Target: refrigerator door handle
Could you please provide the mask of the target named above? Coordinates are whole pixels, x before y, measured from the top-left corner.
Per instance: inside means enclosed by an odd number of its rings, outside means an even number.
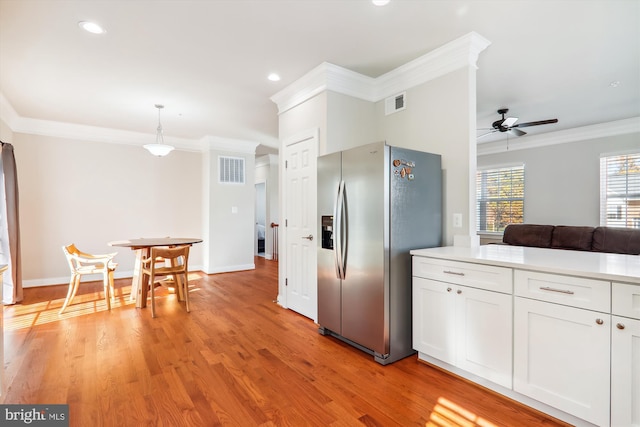
[[[334,206],[334,242],[335,246],[334,255],[334,261],[336,269],[336,277],[339,279],[344,279],[343,247],[343,232],[342,228],[343,224],[344,202],[344,187],[345,183],[341,179],[339,186],[335,205]]]
[[[346,277],[347,257],[348,247],[348,231],[349,227],[348,220],[349,218],[347,209],[346,188],[346,184],[343,180],[342,184],[341,201],[341,228],[340,235],[341,241],[340,262],[342,273],[342,279],[344,280]]]

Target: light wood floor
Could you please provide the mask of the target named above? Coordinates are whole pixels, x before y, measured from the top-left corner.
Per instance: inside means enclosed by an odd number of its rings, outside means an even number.
[[[85,284],[65,315],[57,315],[66,293],[66,285],[26,289],[24,303],[5,308],[5,368],[6,394],[1,398],[4,403],[50,404],[69,403],[71,426],[393,426],[560,426],[565,424],[422,363],[414,355],[386,367],[375,363],[372,357],[333,338],[319,335],[313,321],[274,304],[277,292],[277,262],[256,258],[257,269],[253,271],[211,275],[195,274],[190,275],[191,314],[186,313],[173,294],[164,293],[157,300],[158,318],[151,319],[150,308],[138,309],[128,301],[131,280],[116,280],[117,301],[111,312],[106,312],[99,282]]]

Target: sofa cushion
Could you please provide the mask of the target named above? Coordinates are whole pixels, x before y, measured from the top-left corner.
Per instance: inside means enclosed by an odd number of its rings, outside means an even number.
[[[551,244],[551,248],[565,249],[589,251],[592,249],[592,241],[595,228],[587,226],[556,226],[553,230]]]
[[[592,249],[593,251],[636,255],[640,255],[640,229],[630,228],[598,227],[594,230]]]
[[[521,224],[510,224],[505,228],[503,236],[503,242],[511,245],[526,246],[549,248],[551,245],[552,234],[554,227],[553,225]]]

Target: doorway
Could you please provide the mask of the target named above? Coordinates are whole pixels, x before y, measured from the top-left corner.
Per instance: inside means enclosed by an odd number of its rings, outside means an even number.
[[[258,256],[265,257],[266,227],[266,182],[255,183],[255,213],[256,217],[255,222],[255,237],[254,235],[255,248],[254,253]]]

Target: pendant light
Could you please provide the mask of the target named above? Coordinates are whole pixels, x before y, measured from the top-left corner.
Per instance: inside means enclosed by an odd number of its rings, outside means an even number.
[[[156,142],[153,144],[147,144],[142,147],[146,149],[153,155],[160,157],[168,155],[175,147],[168,145],[164,143],[162,126],[160,120],[160,111],[165,107],[160,104],[155,104],[155,106],[158,110],[158,125],[157,129]]]

